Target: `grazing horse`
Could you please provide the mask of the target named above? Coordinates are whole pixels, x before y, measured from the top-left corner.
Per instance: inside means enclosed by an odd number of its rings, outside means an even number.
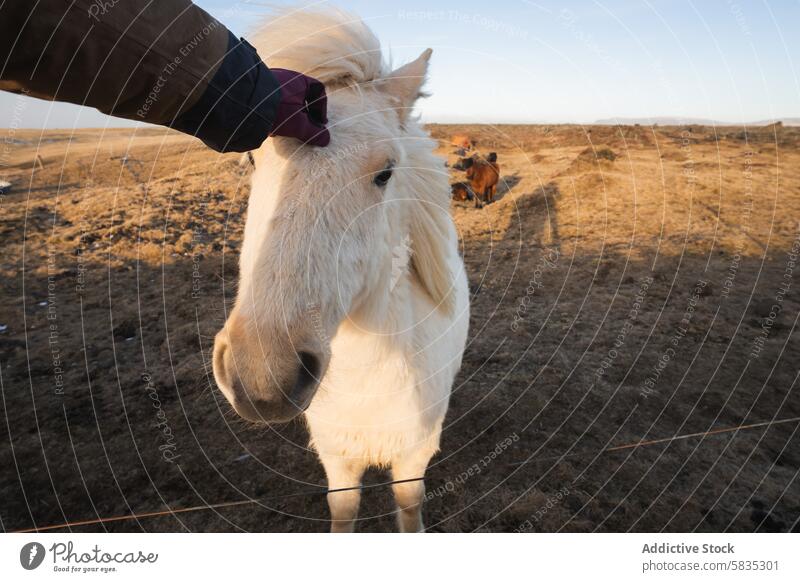
[[[253,422],[280,423],[303,415],[310,433],[310,443],[325,469],[329,489],[357,488],[328,494],[332,531],[352,531],[358,512],[362,475],[369,466],[388,467],[395,482],[421,477],[437,450],[454,378],[460,366],[469,327],[468,285],[449,208],[449,178],[431,140],[411,113],[426,75],[431,50],[394,71],[385,68],[376,36],[359,19],[335,10],[303,9],[283,12],[263,25],[252,40],[261,56],[272,66],[301,71],[322,81],[327,87],[330,146],[323,148],[307,146],[292,138],[273,137],[257,150],[243,243],[236,301],[214,343],[213,371],[220,390],[240,416]],[[422,531],[423,481],[393,484],[400,531]]]
[[[496,162],[497,158],[497,154],[493,152],[485,159],[475,156],[461,160],[462,166],[466,171],[466,176],[469,181],[470,187],[475,195],[475,206],[479,209],[484,201],[488,204],[493,203],[499,176],[500,168]]]

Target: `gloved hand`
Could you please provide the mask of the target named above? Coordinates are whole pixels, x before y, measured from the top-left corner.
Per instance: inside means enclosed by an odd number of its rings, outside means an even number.
[[[272,135],[297,138],[308,144],[319,146],[327,146],[330,140],[330,135],[325,126],[327,122],[327,99],[324,85],[315,79],[294,71],[275,68],[270,70],[280,85],[281,99],[277,109]]]

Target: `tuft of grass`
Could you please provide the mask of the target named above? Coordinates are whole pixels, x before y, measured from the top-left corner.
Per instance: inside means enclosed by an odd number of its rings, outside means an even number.
[[[583,150],[576,159],[577,162],[595,164],[601,160],[605,160],[613,162],[618,158],[617,154],[609,148],[605,146],[592,148],[591,146]]]
[[[607,148],[602,148],[595,151],[596,158],[601,159],[605,159],[614,162],[617,156],[611,149]]]

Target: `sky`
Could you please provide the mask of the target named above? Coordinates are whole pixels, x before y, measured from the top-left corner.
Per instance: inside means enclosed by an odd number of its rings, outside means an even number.
[[[800,1],[691,0],[595,1],[461,0],[435,3],[421,0],[338,0],[333,4],[363,17],[376,33],[392,63],[399,65],[418,56],[426,47],[434,48],[427,89],[432,95],[417,104],[424,122],[504,123],[588,123],[607,118],[650,118],[666,116],[707,119],[736,123],[800,116]],[[54,104],[0,92],[0,127],[66,128],[136,125],[108,117],[92,109],[65,104]],[[195,0],[239,36],[244,36],[270,10],[266,4],[254,1]]]

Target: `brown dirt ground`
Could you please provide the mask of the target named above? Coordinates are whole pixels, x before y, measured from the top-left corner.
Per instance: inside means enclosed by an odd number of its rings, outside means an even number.
[[[497,202],[479,211],[467,203],[452,203],[473,292],[470,340],[454,393],[440,452],[429,471],[426,521],[431,531],[786,531],[797,527],[800,510],[798,423],[793,422],[598,453],[607,447],[800,416],[798,388],[800,281],[787,253],[800,236],[800,130],[692,127],[431,126],[451,164],[457,158],[448,145],[452,133],[472,134],[483,152],[498,151],[502,180]],[[62,522],[267,496],[261,504],[80,527],[75,531],[324,531],[328,512],[323,496],[272,498],[314,488],[325,481],[300,422],[274,428],[253,428],[234,417],[205,372],[209,347],[232,295],[249,185],[237,156],[212,154],[187,137],[155,130],[18,131],[2,145],[0,179],[11,179],[15,188],[0,198],[2,239],[0,318],[0,372],[3,420],[0,426],[0,526],[7,531]],[[390,491],[379,487],[364,494],[359,530],[393,530]],[[172,431],[174,462],[164,461],[159,406],[162,424]],[[380,482],[386,476],[374,470],[366,481]],[[32,170],[37,149],[45,166]]]

